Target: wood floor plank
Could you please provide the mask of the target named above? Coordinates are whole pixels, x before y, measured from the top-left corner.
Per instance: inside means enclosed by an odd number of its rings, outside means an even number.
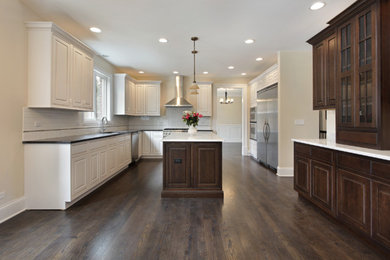
[[[162,180],[162,160],[143,160],[134,168],[130,168],[76,204],[66,211],[26,211],[0,225],[0,259],[170,259],[317,259],[386,259],[386,257],[376,252],[340,225],[335,223],[313,205],[299,198],[293,188],[293,178],[280,178],[262,167],[250,158],[241,156],[241,146],[232,144],[224,144],[223,169],[223,179],[224,199],[185,199],[161,198]]]

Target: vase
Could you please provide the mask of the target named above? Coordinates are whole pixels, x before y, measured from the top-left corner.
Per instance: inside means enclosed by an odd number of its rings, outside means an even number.
[[[191,124],[188,130],[188,133],[191,135],[193,135],[197,133],[197,129],[192,125]]]

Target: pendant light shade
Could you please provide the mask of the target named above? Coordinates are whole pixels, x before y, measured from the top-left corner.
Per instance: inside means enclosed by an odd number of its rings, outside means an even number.
[[[195,67],[196,63],[195,62],[195,57],[197,53],[196,49],[195,48],[195,43],[198,39],[198,37],[193,37],[190,39],[194,42],[193,43],[194,48],[192,52],[193,56],[194,64],[193,78],[193,82],[190,88],[191,92],[189,93],[192,95],[197,95],[199,94],[197,90],[199,89],[199,87],[196,82],[195,75],[196,74]]]

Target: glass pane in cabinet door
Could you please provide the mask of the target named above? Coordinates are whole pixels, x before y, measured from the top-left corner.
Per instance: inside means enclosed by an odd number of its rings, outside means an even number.
[[[364,29],[365,29],[364,22],[364,16],[360,16],[362,17],[359,17],[359,41],[363,40],[365,38]]]
[[[345,50],[342,50],[341,53],[341,70],[343,73],[346,69],[346,54]]]
[[[346,36],[345,38],[346,31],[345,27],[341,29],[341,49],[345,49],[345,40]]]
[[[367,116],[366,120],[368,123],[372,123],[373,117],[372,112],[373,104],[372,89],[372,71],[367,71],[366,74],[366,98],[367,96],[366,103],[366,112]]]
[[[361,66],[365,64],[365,45],[364,47],[365,43],[364,45],[365,42],[363,41],[359,43],[359,65]]]
[[[347,58],[346,63],[346,70],[349,71],[350,71],[351,67],[351,48],[347,48],[346,53],[346,57],[347,55],[346,60]]]
[[[346,101],[347,105],[347,122],[352,122],[352,112],[351,95],[352,97],[351,88],[351,78],[349,77],[346,78],[347,92],[347,97]]]
[[[363,72],[359,74],[359,114],[360,122],[362,123],[366,122],[366,105],[367,107],[366,100],[366,78],[365,76],[366,74],[367,73]]]
[[[371,64],[372,58],[372,42],[371,38],[370,38],[366,40],[366,64]]]
[[[371,12],[370,12],[366,14],[366,37],[372,36],[371,35]]]
[[[346,97],[347,93],[346,86],[346,79],[344,78],[342,79],[341,80],[341,113],[342,117],[341,120],[344,124],[347,120],[347,106]]]
[[[346,46],[349,46],[351,43],[351,26],[350,24],[346,26]]]

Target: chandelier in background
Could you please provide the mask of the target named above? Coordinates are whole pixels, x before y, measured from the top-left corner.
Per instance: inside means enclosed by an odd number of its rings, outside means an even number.
[[[232,98],[228,98],[227,93],[227,89],[225,89],[225,96],[224,98],[220,98],[219,103],[222,104],[230,104],[234,103],[234,99]]]

